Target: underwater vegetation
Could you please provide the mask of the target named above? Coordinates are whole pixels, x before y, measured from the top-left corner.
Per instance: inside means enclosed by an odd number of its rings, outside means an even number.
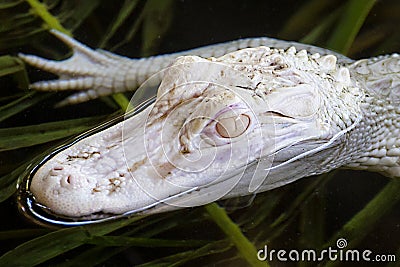
[[[18,211],[16,203],[17,186],[24,171],[38,155],[45,155],[49,149],[117,115],[123,114],[131,94],[119,94],[82,104],[60,108],[53,107],[69,93],[41,93],[28,90],[29,82],[52,78],[50,74],[26,67],[16,55],[21,52],[57,59],[67,58],[71,52],[47,32],[51,27],[66,33],[93,47],[100,48],[131,57],[139,57],[178,51],[204,45],[246,37],[267,36],[313,44],[335,50],[353,58],[367,57],[400,51],[400,34],[398,27],[400,20],[400,2],[393,0],[278,1],[180,1],[176,0],[120,1],[93,0],[89,1],[57,0],[1,0],[0,6],[0,211],[2,215],[0,234],[0,266],[184,266],[189,264],[199,266],[357,266],[364,266],[363,262],[328,261],[302,262],[258,261],[257,252],[267,246],[272,249],[310,249],[321,250],[331,247],[337,248],[337,239],[346,239],[346,249],[368,249],[377,254],[395,255],[398,265],[400,261],[400,181],[391,179],[372,173],[339,170],[320,176],[303,179],[290,185],[250,197],[222,201],[204,206],[157,215],[136,217],[94,225],[63,228],[47,228],[28,221]],[[395,262],[381,262],[379,266],[397,266]]]

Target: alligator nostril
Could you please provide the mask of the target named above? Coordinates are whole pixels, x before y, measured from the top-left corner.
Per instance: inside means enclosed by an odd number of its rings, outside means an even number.
[[[62,187],[69,188],[72,186],[73,186],[74,182],[74,177],[70,174],[68,175],[63,177],[59,177],[61,178],[60,181]]]

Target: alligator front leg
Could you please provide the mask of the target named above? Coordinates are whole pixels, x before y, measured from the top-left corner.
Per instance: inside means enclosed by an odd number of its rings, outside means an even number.
[[[58,105],[74,104],[119,92],[130,91],[134,90],[150,75],[155,72],[163,66],[154,66],[153,60],[142,60],[125,58],[102,50],[94,50],[78,42],[72,38],[52,29],[51,33],[61,40],[73,50],[73,56],[63,61],[58,61],[50,60],[31,55],[19,54],[19,57],[29,64],[40,69],[53,73],[59,76],[59,80],[43,81],[37,82],[31,85],[31,89],[42,91],[55,91],[74,90],[78,92],[70,96]]]

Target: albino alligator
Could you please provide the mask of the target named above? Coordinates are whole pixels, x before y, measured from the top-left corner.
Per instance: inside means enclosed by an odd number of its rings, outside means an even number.
[[[59,80],[34,83],[31,88],[44,91],[79,90],[61,104],[77,103],[104,95],[135,89],[153,74],[169,66],[153,79],[161,79],[155,103],[149,104],[147,108],[122,122],[85,138],[57,153],[45,162],[33,176],[30,187],[36,201],[45,206],[53,213],[68,217],[88,217],[101,214],[129,214],[133,212],[158,212],[208,203],[218,199],[246,195],[279,187],[304,177],[324,173],[339,167],[375,171],[390,177],[400,177],[400,121],[398,101],[400,85],[400,60],[397,54],[355,61],[331,51],[306,45],[267,38],[245,39],[168,55],[137,59],[130,59],[100,50],[93,50],[58,32],[51,32],[73,49],[73,57],[63,61],[54,61],[26,55],[19,55],[27,63],[60,76]]]

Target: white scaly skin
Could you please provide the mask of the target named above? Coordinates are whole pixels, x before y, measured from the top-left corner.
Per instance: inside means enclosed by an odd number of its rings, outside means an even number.
[[[43,165],[33,177],[30,189],[38,202],[50,208],[54,213],[72,217],[89,216],[97,212],[118,214],[151,206],[161,201],[157,208],[146,212],[157,212],[204,204],[218,199],[260,192],[281,186],[307,176],[323,173],[341,167],[378,171],[389,177],[400,177],[400,143],[397,139],[399,126],[398,94],[400,65],[397,55],[366,60],[354,61],[342,56],[337,57],[326,50],[310,47],[316,54],[311,54],[303,50],[297,52],[294,47],[285,50],[260,47],[237,50],[237,47],[248,46],[250,40],[217,46],[219,53],[213,53],[214,46],[190,51],[224,56],[207,59],[195,56],[187,56],[172,60],[173,55],[135,60],[93,51],[59,33],[54,33],[74,48],[74,57],[61,63],[30,56],[21,56],[28,64],[59,74],[62,81],[42,82],[32,86],[39,90],[81,89],[89,91],[67,100],[71,104],[101,95],[133,88],[159,69],[172,64],[163,74],[155,103],[142,112],[112,127],[84,139],[59,153]],[[284,48],[294,45],[303,49],[305,45],[265,38],[252,42],[258,45],[260,40],[266,45]]]
[[[379,172],[386,176],[396,178],[400,177],[400,141],[399,137],[400,131],[400,58],[398,54],[387,55],[368,59],[359,60],[348,66],[351,73],[354,78],[365,91],[365,98],[361,105],[363,113],[363,119],[347,141],[346,149],[352,158],[351,162],[347,163],[346,167],[354,169],[366,170]]]

